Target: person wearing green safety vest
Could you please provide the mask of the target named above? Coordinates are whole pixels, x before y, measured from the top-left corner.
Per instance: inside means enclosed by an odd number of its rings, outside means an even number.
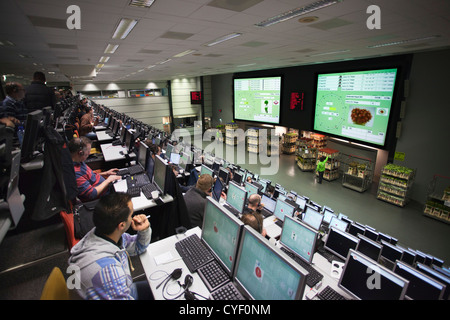
[[[317,169],[316,169],[318,173],[319,177],[319,179],[318,183],[321,184],[323,179],[323,177],[325,170],[325,163],[326,163],[328,159],[328,155],[327,157],[323,156],[321,156],[318,161],[317,164]]]

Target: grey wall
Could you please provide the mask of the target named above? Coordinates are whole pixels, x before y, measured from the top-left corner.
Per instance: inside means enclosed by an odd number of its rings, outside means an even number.
[[[394,163],[417,169],[416,178],[413,187],[411,197],[424,204],[428,185],[436,173],[450,178],[450,80],[449,76],[450,66],[450,50],[439,51],[418,53],[414,55],[411,69],[409,95],[406,100],[406,109],[405,116],[402,122],[402,131],[397,143],[396,151],[405,153],[405,161],[394,161]],[[450,186],[450,179],[444,179],[444,185]]]

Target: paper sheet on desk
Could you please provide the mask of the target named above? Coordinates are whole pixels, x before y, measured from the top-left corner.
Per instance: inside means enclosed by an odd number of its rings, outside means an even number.
[[[154,258],[156,265],[159,265],[164,264],[170,262],[174,259],[170,251],[164,253],[154,257]]]

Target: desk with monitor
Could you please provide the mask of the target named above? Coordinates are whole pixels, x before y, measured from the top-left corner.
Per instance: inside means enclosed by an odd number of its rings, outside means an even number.
[[[111,143],[105,143],[100,145],[101,149],[104,159],[105,162],[109,162],[125,160],[127,159],[127,155],[130,158],[134,158],[136,155],[133,153],[128,154],[128,149],[125,147],[121,145],[114,145]]]
[[[234,281],[228,283],[233,283],[247,300],[255,295],[261,294],[261,298],[268,298],[267,294],[276,294],[280,300],[289,299],[314,299],[315,295],[310,293],[329,286],[348,299],[352,297],[337,286],[338,281],[332,273],[331,263],[316,253],[312,260],[313,266],[323,274],[321,285],[317,290],[306,285],[306,271],[299,265],[280,250],[278,245],[274,245],[247,226],[243,226],[238,219],[215,200],[208,198],[203,228],[194,228],[181,235],[175,235],[151,244],[146,251],[140,257],[146,276],[156,300],[169,300],[178,295],[178,286],[174,280],[169,280],[163,285],[163,280],[176,269],[181,268],[182,274],[179,280],[182,284],[187,274],[193,277],[193,284],[189,289],[199,300],[210,299],[218,290],[212,287],[205,279],[203,268],[211,262],[197,268],[190,264],[186,264],[177,247],[177,243],[195,234],[202,239],[213,255],[215,261],[219,261],[222,268]],[[239,240],[234,237],[235,229],[224,221],[232,220],[242,232],[242,236]],[[277,261],[274,265],[280,264],[284,272],[276,272],[268,266]],[[293,281],[290,283],[282,283],[289,278]],[[264,255],[273,260],[264,261]],[[231,237],[228,241],[223,241],[227,235]],[[227,244],[228,248],[222,249],[224,242]],[[185,299],[184,294],[182,294],[178,299]],[[226,218],[220,215],[221,212],[226,214]],[[269,297],[273,300],[278,300],[273,296]],[[269,284],[274,288],[264,287]],[[222,230],[227,231],[220,236]],[[214,214],[207,212],[215,210]],[[214,240],[217,236],[221,239]],[[254,278],[250,281],[243,280]]]

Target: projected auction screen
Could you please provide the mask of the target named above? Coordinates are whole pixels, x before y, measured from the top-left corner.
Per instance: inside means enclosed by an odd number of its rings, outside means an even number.
[[[262,122],[268,123],[279,124],[280,118],[280,106],[281,84],[281,77],[263,77],[257,78],[234,79],[234,117],[238,120]]]
[[[324,74],[318,74],[317,93],[315,111],[314,130],[378,145],[384,145],[388,126],[395,84],[397,69],[378,70]]]

